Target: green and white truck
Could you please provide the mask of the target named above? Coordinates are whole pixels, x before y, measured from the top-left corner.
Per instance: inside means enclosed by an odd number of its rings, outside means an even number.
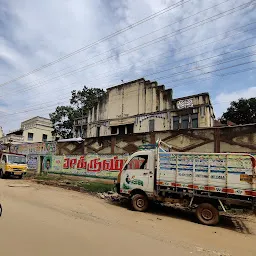
[[[251,208],[255,209],[256,205],[256,159],[251,154],[231,153],[213,153],[171,152],[171,146],[159,140],[154,147],[137,151],[129,157],[119,174],[116,185],[118,193],[131,199],[131,203],[133,208],[138,211],[146,211],[149,205],[150,200],[157,201],[168,205],[179,206],[186,209],[195,211],[197,218],[202,224],[211,225],[216,225],[219,221],[219,211],[225,211],[233,207]]]

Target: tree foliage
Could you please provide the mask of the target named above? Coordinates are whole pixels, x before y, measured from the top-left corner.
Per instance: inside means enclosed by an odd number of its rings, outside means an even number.
[[[228,111],[224,112],[221,118],[221,122],[223,123],[227,123],[227,121],[230,121],[236,124],[243,124],[256,123],[256,98],[254,97],[255,98],[245,99],[242,98],[237,101],[235,101],[231,102],[230,107],[226,110]]]
[[[71,93],[70,106],[58,106],[54,112],[50,114],[50,118],[53,124],[54,134],[63,138],[72,138],[73,134],[72,132],[73,128],[74,120],[83,116],[83,117],[87,115],[89,110],[99,101],[105,96],[105,91],[101,89],[97,88],[87,88],[86,86],[81,90],[77,90],[79,91],[73,90]]]
[[[104,97],[105,93],[105,91],[101,89],[97,88],[87,88],[85,85],[84,88],[80,91],[81,90],[77,91],[74,90],[71,92],[72,96],[70,100],[70,104],[77,107],[77,109],[79,109],[83,107],[83,111],[86,113],[98,102]]]

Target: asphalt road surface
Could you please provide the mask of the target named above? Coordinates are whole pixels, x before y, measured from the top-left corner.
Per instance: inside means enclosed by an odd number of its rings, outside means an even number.
[[[6,256],[75,255],[98,256],[103,255],[120,256],[133,255],[176,255],[180,256],[187,255],[240,255],[256,255],[256,226],[255,217],[249,219],[224,219],[219,227],[210,227],[197,224],[191,215],[174,210],[166,212],[161,211],[146,213],[133,212],[122,206],[110,204],[104,200],[85,194],[37,184],[28,181],[16,180],[0,180],[0,201],[3,206],[3,215],[0,219],[0,255]]]

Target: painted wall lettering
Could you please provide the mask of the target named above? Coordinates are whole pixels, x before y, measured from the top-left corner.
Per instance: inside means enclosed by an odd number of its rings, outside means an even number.
[[[177,103],[177,108],[180,109],[193,107],[193,100],[191,99],[186,99],[182,100],[179,100]]]
[[[91,177],[89,176],[97,177],[115,179],[122,168],[124,164],[128,157],[128,155],[103,155],[89,154],[85,156],[51,156],[51,165],[49,170],[48,168],[48,172],[53,173],[59,173],[72,174]],[[44,159],[49,158],[47,155]]]

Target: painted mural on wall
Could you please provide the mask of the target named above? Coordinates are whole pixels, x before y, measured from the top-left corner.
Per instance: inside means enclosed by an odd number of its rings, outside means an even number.
[[[0,143],[0,150],[8,150],[8,147],[7,146]]]
[[[83,176],[92,177],[104,178],[115,179],[122,168],[124,164],[128,157],[128,155],[105,155],[89,154],[85,156],[84,155],[80,156],[45,156],[43,164],[43,170],[51,173],[66,174]]]
[[[51,154],[55,154],[56,152],[56,142],[42,142],[38,143],[26,143],[17,145],[13,145],[11,148],[11,151],[17,153],[29,155],[27,154],[35,154],[40,155]]]
[[[48,155],[44,157],[43,161],[42,165],[43,163],[42,170],[45,172],[50,172],[52,167],[52,164],[53,160],[51,155]]]
[[[27,157],[27,161],[28,169],[31,170],[36,170],[38,165],[38,156],[36,155],[28,155]]]

